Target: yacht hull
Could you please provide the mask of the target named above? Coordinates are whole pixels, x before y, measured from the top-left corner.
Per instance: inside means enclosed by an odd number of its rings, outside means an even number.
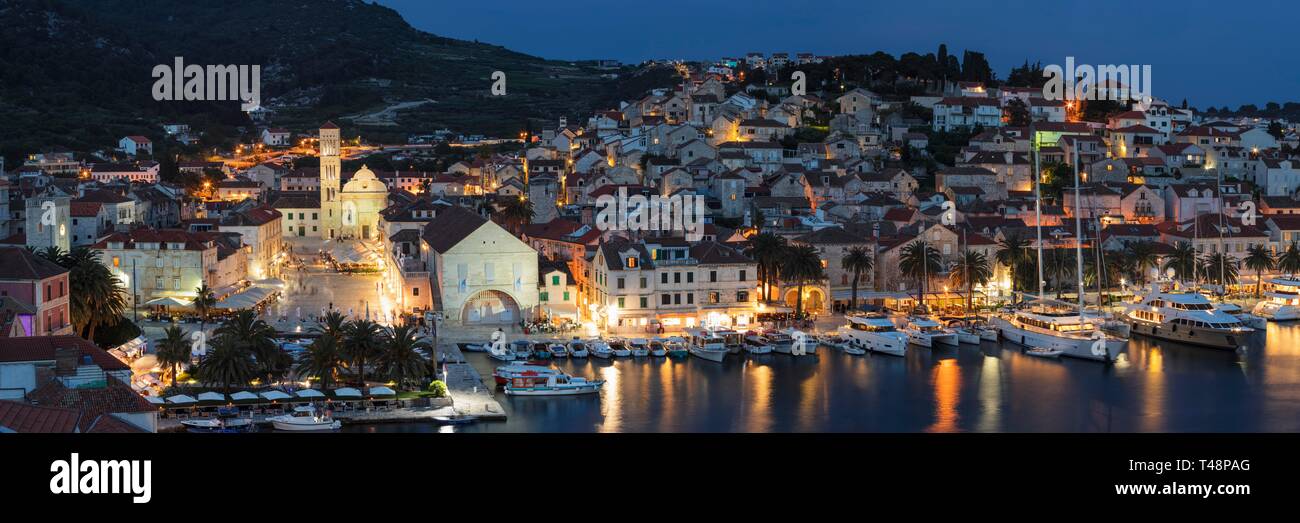
[[[1144,322],[1132,321],[1130,333],[1152,338],[1205,347],[1231,350],[1244,349],[1246,332],[1237,332],[1191,327],[1184,325],[1163,325]]]
[[[1056,349],[1062,350],[1062,355],[1077,358],[1098,361],[1114,361],[1125,346],[1126,340],[1107,338],[1097,351],[1093,351],[1094,340],[1052,336],[1022,328],[1002,318],[994,317],[991,322],[1001,333],[1002,338],[1023,346]]]

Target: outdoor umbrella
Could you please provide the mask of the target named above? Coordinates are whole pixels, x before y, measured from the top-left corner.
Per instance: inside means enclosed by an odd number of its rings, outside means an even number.
[[[396,395],[396,392],[392,389],[386,386],[378,386],[370,388],[370,397],[391,397]]]
[[[272,390],[265,392],[261,393],[261,397],[267,400],[272,401],[281,401],[292,398],[290,395],[278,390]]]
[[[245,404],[248,403],[254,403],[262,401],[262,398],[253,393],[246,391],[240,391],[230,395],[230,400],[235,403]]]
[[[199,394],[197,398],[200,403],[206,405],[220,405],[226,403],[226,398],[224,394],[209,391]]]
[[[181,395],[176,395],[166,398],[167,403],[175,405],[189,404],[193,404],[197,402],[196,399],[188,395],[180,394]]]
[[[355,388],[346,387],[333,390],[332,392],[335,398],[342,399],[351,399],[353,398],[358,399],[362,397],[361,392]]]

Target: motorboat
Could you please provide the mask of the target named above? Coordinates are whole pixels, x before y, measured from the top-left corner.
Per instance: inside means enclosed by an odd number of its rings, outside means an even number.
[[[656,357],[662,357],[667,356],[668,352],[664,340],[656,338],[657,339],[650,340],[648,344],[650,355]]]
[[[647,340],[639,338],[628,340],[627,346],[633,357],[644,357],[649,356],[650,352],[649,344]]]
[[[991,323],[998,328],[1002,338],[1024,346],[1061,349],[1065,356],[1102,361],[1114,361],[1127,344],[1128,340],[1107,334],[1101,330],[1099,319],[1079,314],[1075,308],[1025,306],[1018,309],[1011,309],[993,317]]]
[[[568,343],[567,348],[570,356],[574,358],[585,358],[589,356],[587,345],[578,340],[574,340]]]
[[[750,354],[756,355],[769,354],[772,352],[772,347],[764,337],[756,334],[745,337],[745,343],[744,350]]]
[[[964,344],[970,344],[979,345],[981,341],[980,334],[970,328],[962,327],[957,327],[949,329],[949,330],[956,335],[959,343]]]
[[[512,377],[519,376],[531,376],[561,373],[559,370],[543,365],[538,365],[518,363],[512,363],[512,364],[500,366],[493,370],[493,375],[495,382],[499,385],[505,385]]]
[[[866,351],[860,348],[847,345],[843,347],[843,352],[850,355],[865,355]]]
[[[930,348],[941,346],[958,346],[959,342],[957,334],[941,326],[938,322],[922,316],[908,316],[907,325],[902,331],[908,336],[910,343],[920,346]]]
[[[849,346],[876,352],[898,356],[905,356],[908,344],[908,335],[898,330],[892,320],[880,313],[865,314],[848,316],[847,328],[842,328],[841,332]]]
[[[669,358],[682,359],[688,357],[690,353],[689,348],[689,343],[684,338],[678,337],[671,337],[663,342]]]
[[[838,350],[844,350],[850,346],[847,339],[837,334],[832,335],[823,335],[818,337],[817,340],[820,344]]]
[[[1031,356],[1045,358],[1057,358],[1065,352],[1061,349],[1040,347],[1027,347],[1024,351],[1025,354]]]
[[[434,422],[440,425],[463,425],[475,423],[479,420],[479,417],[474,415],[457,413],[458,414],[434,416],[433,418]]]
[[[724,339],[724,345],[727,349],[729,354],[739,354],[745,346],[743,334],[734,330],[715,330],[714,334]]]
[[[1222,312],[1226,313],[1235,317],[1243,324],[1256,330],[1265,329],[1267,325],[1267,320],[1250,312],[1246,312],[1242,307],[1236,304],[1227,302],[1219,302],[1215,304],[1217,309]]]
[[[527,360],[534,357],[534,351],[533,344],[526,340],[515,340],[509,344],[510,349],[514,354],[516,360]]]
[[[497,360],[507,362],[516,360],[516,354],[508,346],[500,345],[489,348],[488,352],[490,357]]]
[[[725,344],[725,340],[711,331],[703,329],[690,329],[688,332],[690,336],[690,340],[688,350],[693,355],[709,361],[718,362],[722,362],[725,357],[729,352]]]
[[[327,431],[338,430],[341,426],[341,422],[333,419],[330,413],[313,406],[297,406],[288,414],[268,418],[276,430],[289,431]]]
[[[492,345],[489,341],[489,343],[476,344],[472,343],[466,344],[463,345],[462,350],[466,352],[483,352],[485,353],[490,351]]]
[[[1159,284],[1152,284],[1151,290],[1126,306],[1124,318],[1131,326],[1131,332],[1135,334],[1160,339],[1214,348],[1237,350],[1245,347],[1245,337],[1255,330],[1245,325],[1235,316],[1220,310],[1204,295],[1199,292],[1172,289],[1162,290]]]
[[[1300,279],[1290,277],[1280,278],[1268,280],[1269,290],[1264,296],[1268,299],[1256,304],[1252,311],[1254,315],[1273,321],[1287,321],[1300,319]]]
[[[764,332],[762,336],[772,348],[772,352],[783,354],[791,354],[794,341],[792,337],[784,333],[777,331]]]
[[[521,376],[513,378],[505,385],[505,394],[515,396],[556,396],[589,394],[598,393],[605,382],[604,380],[591,380],[581,377],[576,377],[560,373],[534,376]]]
[[[626,342],[620,339],[612,339],[608,345],[614,357],[630,357],[632,354],[632,350],[627,346]]]
[[[233,407],[220,407],[216,416],[204,419],[192,419],[180,421],[182,425],[190,432],[207,433],[240,433],[256,431],[256,426],[252,419],[238,417],[238,409]]]
[[[563,344],[557,343],[550,343],[547,348],[551,355],[555,358],[563,358],[568,357],[568,352],[566,348]]]
[[[587,344],[591,356],[604,359],[608,359],[613,358],[614,354],[609,344],[601,340],[592,340]]]
[[[531,358],[537,360],[549,360],[554,356],[549,348],[549,344],[542,342],[537,342],[532,345]]]

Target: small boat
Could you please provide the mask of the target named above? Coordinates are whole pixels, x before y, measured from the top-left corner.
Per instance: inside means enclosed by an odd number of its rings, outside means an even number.
[[[849,345],[847,345],[843,348],[843,352],[850,355],[865,355],[866,351],[863,349]]]
[[[687,342],[683,338],[677,337],[673,337],[666,340],[664,345],[670,358],[682,359],[689,356],[689,350]]]
[[[517,340],[509,344],[510,351],[514,353],[516,360],[526,360],[532,358],[534,354],[532,343],[526,340]]]
[[[769,354],[772,352],[772,347],[764,337],[759,335],[751,335],[745,337],[745,345],[744,350],[750,354],[756,355]]]
[[[570,356],[574,358],[585,358],[589,356],[587,345],[580,341],[574,340],[569,343],[567,348]]]
[[[783,333],[774,331],[770,331],[763,334],[762,335],[774,352],[782,354],[791,354],[792,348],[794,341],[792,337]]]
[[[629,349],[624,341],[619,339],[616,339],[607,344],[614,357],[630,357],[632,353],[631,349]]]
[[[909,338],[910,343],[928,348],[934,348],[941,345],[956,346],[960,343],[956,334],[949,330],[944,328],[938,323],[928,318],[921,316],[911,316],[907,318],[908,326],[902,330]]]
[[[338,430],[341,426],[341,422],[334,420],[328,412],[323,413],[314,406],[299,406],[294,408],[292,413],[268,418],[276,430],[289,431],[327,431]]]
[[[647,340],[638,338],[636,339],[632,339],[627,342],[627,345],[633,357],[645,357],[650,355],[650,348]]]
[[[665,357],[668,353],[664,340],[658,339],[657,338],[649,341],[649,351],[651,356],[658,357]]]
[[[824,335],[817,338],[818,343],[819,343],[830,348],[841,350],[845,350],[850,347],[848,341],[844,338],[838,335]]]
[[[458,414],[438,416],[434,416],[432,419],[437,423],[441,425],[462,425],[474,423],[479,420],[479,416],[458,413]]]
[[[1034,347],[1027,347],[1024,352],[1026,355],[1046,358],[1056,358],[1063,354],[1063,350],[1054,348]]]
[[[568,357],[568,352],[564,345],[559,343],[553,343],[548,345],[547,349],[554,358],[563,358]]]
[[[539,342],[532,345],[531,358],[538,360],[546,360],[550,359],[554,356],[550,350],[548,344],[544,342]]]
[[[979,336],[982,341],[990,341],[994,342],[998,341],[999,337],[998,331],[994,328],[987,326],[976,326],[972,328]]]
[[[489,343],[477,344],[465,344],[463,350],[466,352],[490,352],[491,344],[489,341]]]
[[[603,341],[599,340],[592,340],[588,345],[591,356],[604,359],[608,359],[613,357],[614,353],[609,345]]]
[[[718,330],[713,333],[722,338],[724,345],[727,349],[729,354],[738,354],[745,348],[744,335],[734,330]]]
[[[514,361],[516,358],[516,354],[507,347],[503,348],[497,348],[489,349],[489,354],[491,358],[501,361]]]
[[[521,396],[552,396],[590,394],[598,393],[605,382],[601,380],[590,380],[580,377],[575,377],[563,374],[551,374],[553,375],[518,377],[513,379],[506,384],[505,391],[506,395]]]
[[[256,431],[256,426],[252,419],[238,418],[238,409],[229,407],[220,407],[216,417],[204,419],[194,419],[181,421],[182,425],[190,432],[203,433],[240,433]]]
[[[560,371],[544,365],[535,365],[519,363],[512,363],[512,364],[500,366],[493,370],[493,375],[494,379],[498,385],[504,385],[512,378],[516,376],[531,376],[560,373]]]
[[[718,336],[711,331],[700,329],[692,329],[688,331],[691,336],[690,344],[688,349],[691,354],[706,360],[720,363],[729,352],[722,337]]]

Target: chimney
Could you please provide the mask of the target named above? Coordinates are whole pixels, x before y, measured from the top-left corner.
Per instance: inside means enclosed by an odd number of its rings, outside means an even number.
[[[55,371],[57,375],[66,375],[75,374],[79,365],[80,355],[80,349],[73,347],[59,347],[55,349]]]

